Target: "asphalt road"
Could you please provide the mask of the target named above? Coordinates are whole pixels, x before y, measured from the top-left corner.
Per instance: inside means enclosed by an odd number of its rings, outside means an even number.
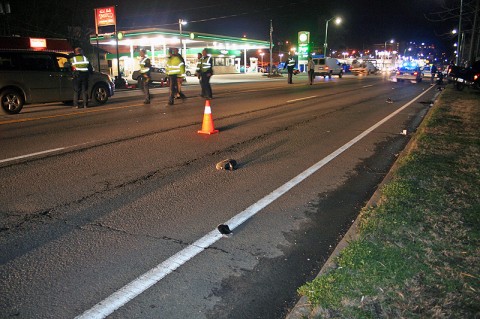
[[[214,98],[211,102],[214,124],[219,133],[212,135],[197,134],[202,124],[205,103],[192,77],[184,90],[189,99],[167,107],[166,88],[153,89],[152,104],[144,106],[140,91],[120,91],[105,105],[78,110],[58,104],[26,106],[17,116],[0,115],[0,318],[73,318],[84,314],[84,318],[131,318],[282,318],[297,300],[296,289],[307,280],[312,279],[389,169],[426,113],[436,91],[426,83],[393,83],[380,76],[322,79],[310,86],[304,76],[295,76],[293,85],[288,85],[285,80],[237,76],[214,76]],[[226,158],[235,159],[239,165],[235,171],[217,171],[214,164]],[[234,233],[226,237],[215,231],[219,223],[229,223]]]

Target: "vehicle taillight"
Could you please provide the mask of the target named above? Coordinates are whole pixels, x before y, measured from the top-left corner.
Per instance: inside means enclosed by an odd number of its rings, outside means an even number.
[[[412,74],[415,76],[419,75],[418,74],[418,72],[416,71]]]
[[[327,66],[324,68],[327,70],[330,68]]]
[[[399,71],[397,71],[396,74],[399,75],[402,73]]]
[[[480,77],[480,73],[476,74],[475,74],[473,79],[475,80],[473,81],[477,81]]]

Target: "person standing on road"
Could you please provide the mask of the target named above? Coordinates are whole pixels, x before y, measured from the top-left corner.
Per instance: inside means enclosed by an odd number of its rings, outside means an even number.
[[[286,63],[285,62],[284,69],[287,68],[288,74],[288,84],[293,84],[293,72],[295,64],[295,60],[291,53],[290,53]]]
[[[202,53],[198,53],[197,56],[197,60],[195,76],[199,79],[199,83],[201,87],[201,97],[205,97],[205,92],[203,87],[201,83],[201,73],[202,57]]]
[[[166,67],[166,72],[168,76],[169,82],[169,98],[168,105],[174,105],[174,100],[178,92],[178,83],[177,78],[180,73],[180,69],[182,62],[178,55],[175,55],[173,49],[169,50],[170,55],[167,60]]]
[[[437,71],[437,68],[435,64],[432,64],[431,69],[431,85],[435,84],[434,83]]]
[[[73,96],[74,107],[79,108],[78,102],[80,93],[82,95],[83,103],[83,107],[86,108],[88,107],[88,85],[89,75],[93,70],[92,66],[86,57],[84,56],[83,51],[80,47],[74,48],[74,54],[70,61],[72,66],[73,76],[73,82],[74,98]]]
[[[207,51],[205,48],[202,52],[201,67],[201,81],[202,91],[206,99],[212,99],[213,97],[212,91],[210,83],[211,76],[213,75],[213,71],[211,61],[211,56],[207,56]]]
[[[140,70],[142,82],[142,88],[144,95],[144,104],[150,104],[149,83],[150,85],[151,77],[150,73],[151,71],[151,64],[150,60],[146,54],[146,50],[144,49],[140,49]]]
[[[178,75],[177,76],[177,92],[175,98],[178,99],[186,99],[186,96],[183,94],[182,89],[182,84],[185,78],[186,74],[185,60],[184,59],[179,53],[179,52],[178,48],[174,48],[173,51],[173,55],[177,56],[181,61],[179,67],[180,65],[180,71]]]
[[[311,56],[310,58],[309,56],[307,65],[309,80],[309,84],[312,85],[314,81],[315,75],[314,76],[315,70],[315,65]]]

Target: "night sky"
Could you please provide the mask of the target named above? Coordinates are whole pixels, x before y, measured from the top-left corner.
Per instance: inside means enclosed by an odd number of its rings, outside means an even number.
[[[240,37],[244,35],[252,39],[268,40],[270,19],[273,21],[273,40],[275,44],[287,40],[295,42],[298,31],[306,30],[311,32],[311,40],[318,45],[324,45],[325,20],[338,15],[342,17],[344,22],[339,27],[331,23],[328,30],[329,47],[348,48],[361,48],[377,43],[383,43],[392,39],[396,41],[412,41],[451,45],[455,38],[447,33],[458,25],[458,18],[452,15],[458,13],[459,0],[332,0],[328,1],[318,0],[276,0],[240,0],[236,1],[214,0],[189,1],[185,0],[172,1],[120,0],[72,0],[63,2],[51,0],[23,0],[21,1],[10,1],[13,6],[24,3],[17,11],[24,11],[31,30],[40,30],[47,28],[46,24],[53,26],[54,21],[62,21],[62,26],[70,24],[82,24],[87,28],[94,29],[93,9],[117,4],[118,25],[119,29],[152,27],[178,29],[178,18],[189,21],[184,30]],[[438,12],[448,12],[448,8],[454,9],[442,17],[452,16],[440,23],[427,20],[426,15],[433,19]],[[464,5],[473,2],[473,0],[464,0]],[[56,30],[62,29],[57,26]]]

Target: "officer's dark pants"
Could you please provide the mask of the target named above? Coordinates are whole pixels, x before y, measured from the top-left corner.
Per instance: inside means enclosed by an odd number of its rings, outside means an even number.
[[[201,80],[200,80],[202,91],[202,96],[204,96],[206,98],[212,98],[212,91],[210,83],[211,74],[209,73],[202,73],[201,76]]]
[[[309,76],[309,83],[312,84],[313,84],[315,78],[314,71],[315,70],[310,69],[308,72]]]
[[[82,94],[83,106],[85,108],[87,107],[88,103],[88,80],[89,76],[88,72],[77,72],[74,77],[73,80],[73,84],[74,94],[73,98],[74,106],[78,108],[78,102],[80,94]]]
[[[144,95],[144,103],[148,103],[150,102],[149,85],[150,81],[150,77],[147,75],[143,75],[142,78],[142,88]]]
[[[178,91],[177,76],[178,75],[170,75],[169,78],[169,92],[170,90],[169,100],[168,104],[173,105],[175,97]]]
[[[288,70],[288,83],[291,84],[293,83],[293,68],[292,70]]]

